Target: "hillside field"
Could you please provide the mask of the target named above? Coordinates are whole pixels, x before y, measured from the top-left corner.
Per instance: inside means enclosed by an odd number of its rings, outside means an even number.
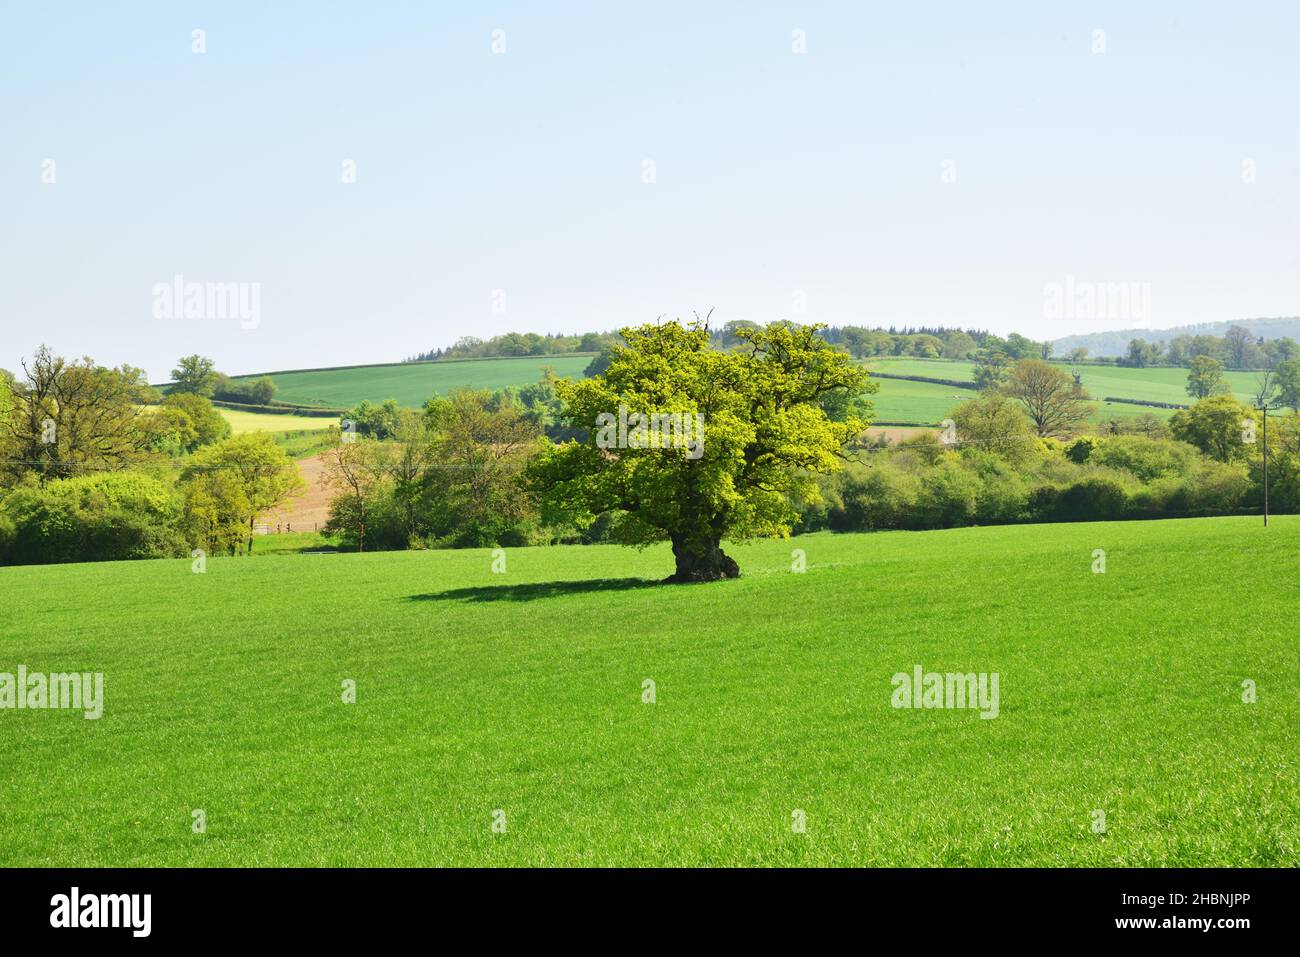
[[[271,377],[277,386],[276,401],[331,408],[350,408],[362,400],[377,402],[393,397],[404,407],[418,408],[429,398],[460,386],[491,390],[537,383],[547,367],[553,368],[557,375],[579,378],[593,357],[588,355],[458,360],[273,373]]]
[[[1137,368],[1081,365],[1079,369],[1083,385],[1098,408],[1092,421],[1104,421],[1117,416],[1129,416],[1149,413],[1167,419],[1173,410],[1102,401],[1108,396],[1183,405],[1194,402],[1185,391],[1188,370],[1174,367]],[[920,421],[936,421],[962,400],[951,398],[957,390],[949,386],[900,380],[877,379],[882,388],[874,398],[878,418],[894,421],[914,421],[913,416],[921,416]],[[864,360],[868,369],[899,375],[912,375],[963,381],[971,381],[974,366],[971,362],[887,357]],[[1250,402],[1256,387],[1256,372],[1230,371],[1224,374],[1235,395],[1244,402]],[[945,402],[951,403],[938,418],[923,418]],[[1068,371],[1069,365],[1055,364]]]
[[[672,569],[668,548],[570,547],[508,550],[506,573],[494,575],[488,550],[211,558],[200,575],[187,560],[0,568],[0,671],[103,671],[104,716],[49,710],[0,710],[0,865],[741,865],[1300,865],[1300,653],[1294,623],[1300,517],[1280,516],[1266,529],[1254,518],[976,528],[921,533],[823,534],[735,547],[743,578],[694,587],[657,584]],[[1001,712],[991,721],[970,710],[893,709],[891,676],[913,670],[998,673]],[[791,573],[792,548],[806,551],[807,572]],[[343,680],[356,680],[356,704],[341,701]],[[192,833],[192,811],[206,813],[206,833]],[[1105,549],[1106,573],[1093,573],[1094,549]],[[1244,680],[1256,682],[1258,701],[1243,703]],[[655,704],[642,703],[644,680],[655,681]],[[806,834],[792,830],[795,811],[806,814]],[[1107,832],[1092,831],[1100,809]]]
[[[365,399],[376,403],[392,397],[405,407],[418,408],[431,396],[462,385],[492,389],[536,383],[548,365],[560,376],[580,378],[590,356],[556,356],[552,357],[468,360],[276,373],[271,375],[278,387],[277,400],[297,404],[346,409]],[[1174,368],[1133,369],[1120,367],[1082,366],[1083,383],[1098,405],[1093,421],[1148,413],[1168,419],[1171,410],[1102,401],[1109,396],[1179,404],[1191,403],[1185,391],[1187,370]],[[976,393],[940,384],[878,378],[880,389],[872,398],[879,422],[934,425],[947,416],[953,407]],[[968,362],[881,357],[864,361],[869,369],[897,374],[970,381],[973,365]],[[1239,399],[1248,400],[1254,389],[1254,372],[1230,372],[1227,376]],[[254,422],[244,429],[279,430]],[[285,428],[311,428],[296,424]]]
[[[217,412],[231,425],[232,433],[236,435],[260,431],[275,433],[322,430],[339,423],[337,419],[313,416],[267,413],[222,408],[218,407]]]

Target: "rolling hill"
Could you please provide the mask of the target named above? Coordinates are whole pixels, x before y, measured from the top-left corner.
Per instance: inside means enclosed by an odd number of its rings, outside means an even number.
[[[1084,386],[1098,407],[1093,421],[1104,421],[1117,416],[1129,416],[1150,413],[1166,419],[1172,410],[1122,403],[1104,402],[1108,396],[1183,406],[1193,401],[1186,393],[1187,370],[1173,367],[1134,368],[1099,365],[1080,365],[1078,369]],[[941,384],[880,378],[881,391],[873,397],[878,417],[883,420],[937,422],[956,404],[974,397],[976,393]],[[883,357],[865,361],[870,370],[895,375],[919,376],[970,382],[974,367],[972,362]],[[1256,386],[1257,373],[1234,371],[1224,374],[1234,394],[1243,401],[1250,401]]]
[[[535,383],[549,366],[560,376],[580,378],[591,357],[586,355],[456,360],[268,372],[277,385],[276,402],[323,408],[348,408],[365,399],[375,403],[393,397],[403,406],[417,408],[429,397],[463,385],[492,390]],[[1103,400],[1112,397],[1178,405],[1191,403],[1185,391],[1186,369],[1166,367],[1140,369],[1110,366],[1080,365],[1084,385],[1098,406],[1094,421],[1149,413],[1168,418],[1170,410]],[[879,378],[880,391],[873,397],[878,422],[890,424],[933,425],[941,421],[958,404],[975,394],[949,384]],[[864,362],[874,372],[970,382],[973,368],[972,362],[878,356]],[[1235,394],[1245,402],[1254,392],[1256,372],[1230,372],[1225,374]],[[265,416],[265,425],[251,421],[240,423],[245,428],[263,428],[274,431],[313,425],[272,421],[274,416]],[[314,424],[320,429],[329,423],[322,419]]]
[[[454,360],[266,372],[277,386],[276,402],[331,408],[349,408],[364,399],[374,403],[393,397],[404,407],[418,408],[429,398],[460,386],[494,390],[510,386],[521,386],[537,382],[549,366],[560,376],[579,377],[593,357],[583,354],[557,356]],[[262,374],[237,377],[236,381],[257,380]]]
[[[1244,326],[1257,336],[1268,340],[1285,337],[1300,340],[1300,317],[1246,319],[1229,322],[1204,323],[1160,329],[1132,329],[1067,336],[1053,341],[1054,353],[1059,356],[1068,354],[1071,349],[1078,347],[1087,348],[1091,357],[1114,357],[1126,354],[1129,341],[1136,338],[1152,342],[1166,342],[1179,335],[1208,335],[1221,336],[1233,325]]]

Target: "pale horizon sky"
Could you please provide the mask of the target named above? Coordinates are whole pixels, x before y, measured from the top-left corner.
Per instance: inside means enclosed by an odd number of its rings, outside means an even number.
[[[43,342],[61,354],[140,366],[161,382],[180,355],[201,352],[230,374],[396,360],[468,335],[601,330],[714,309],[714,319],[978,327],[1045,339],[1079,332],[1300,315],[1300,64],[1300,7],[1289,3],[993,4],[723,3],[488,5],[140,2],[126,6],[0,1],[0,364],[13,370]],[[255,329],[230,320],[155,318],[153,289],[179,275],[190,281],[257,284],[261,306]],[[1045,308],[1047,288],[1067,284],[1135,283],[1150,299],[1149,317],[1051,316]],[[193,52],[193,30],[203,30],[206,52]]]

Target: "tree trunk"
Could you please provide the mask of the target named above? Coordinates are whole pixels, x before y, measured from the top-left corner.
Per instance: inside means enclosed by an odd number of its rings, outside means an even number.
[[[676,572],[666,581],[676,583],[712,581],[740,577],[739,567],[735,560],[725,554],[720,547],[720,539],[688,541],[675,536],[672,540],[672,548],[676,563]]]

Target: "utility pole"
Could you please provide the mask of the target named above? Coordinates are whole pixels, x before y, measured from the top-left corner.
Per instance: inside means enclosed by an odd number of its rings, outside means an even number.
[[[1263,510],[1264,526],[1268,527],[1268,452],[1267,419],[1268,405],[1266,402],[1262,407],[1263,417]]]
[[[1263,511],[1264,527],[1268,526],[1268,454],[1267,415],[1270,407],[1276,407],[1278,403],[1275,394],[1277,387],[1273,369],[1268,367],[1262,373],[1257,380],[1259,388],[1256,394],[1257,408],[1262,412],[1263,422]]]

